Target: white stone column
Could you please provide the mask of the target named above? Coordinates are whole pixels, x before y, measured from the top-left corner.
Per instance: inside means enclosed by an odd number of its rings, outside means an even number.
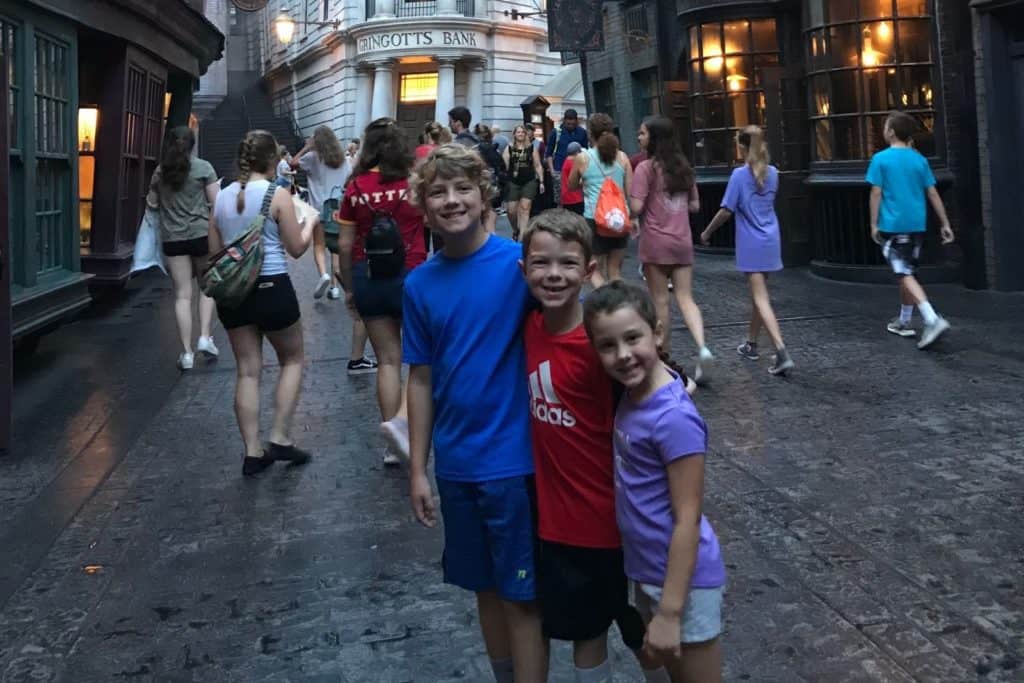
[[[367,67],[360,65],[356,70],[356,88],[354,116],[354,129],[352,137],[360,137],[371,119],[373,96],[373,90],[372,75]]]
[[[396,0],[376,0],[375,3],[376,11],[373,17],[366,17],[368,20],[374,18],[393,18],[395,15],[395,6]]]
[[[459,13],[457,9],[457,0],[437,0],[436,6],[438,15],[458,15]]]
[[[483,112],[483,85],[485,64],[481,61],[473,61],[468,64],[469,72],[467,91],[466,105],[470,110],[475,121],[484,121]]]
[[[448,113],[455,105],[455,61],[450,59],[439,59],[438,64],[438,89],[435,112],[435,119],[445,127],[448,123]]]
[[[393,75],[394,63],[390,60],[374,63],[375,72],[372,93],[371,119],[374,120],[381,117],[395,117],[395,109]]]

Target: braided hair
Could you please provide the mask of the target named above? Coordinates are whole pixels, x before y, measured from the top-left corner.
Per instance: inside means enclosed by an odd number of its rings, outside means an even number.
[[[238,180],[240,187],[236,202],[236,210],[240,214],[245,210],[245,189],[253,173],[268,174],[279,158],[278,143],[270,132],[263,130],[253,130],[248,132],[239,144],[238,151]]]

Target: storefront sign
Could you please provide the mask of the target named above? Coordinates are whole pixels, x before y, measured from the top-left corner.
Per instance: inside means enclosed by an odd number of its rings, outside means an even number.
[[[417,31],[396,31],[366,35],[357,40],[357,52],[362,54],[384,50],[405,50],[413,48],[456,48],[460,47],[477,48],[484,48],[483,35],[474,31],[446,30],[433,29]]]

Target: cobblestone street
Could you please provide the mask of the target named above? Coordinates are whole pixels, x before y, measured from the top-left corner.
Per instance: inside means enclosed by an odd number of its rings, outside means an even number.
[[[224,329],[215,328],[221,359],[179,375],[169,281],[150,275],[134,280],[116,301],[44,338],[35,357],[22,360],[15,383],[15,447],[0,469],[0,681],[264,681],[423,682],[492,680],[471,596],[441,583],[442,533],[415,525],[408,504],[406,472],[382,467],[373,376],[347,377],[350,325],[341,301],[312,301],[314,270],[309,255],[291,266],[302,304],[308,363],[294,437],[317,458],[305,468],[275,467],[255,480],[240,477],[241,444],[233,414],[234,364]],[[728,257],[698,257],[695,280],[711,347],[719,357],[712,386],[694,397],[711,430],[705,509],[721,540],[729,575],[724,642],[727,681],[1024,681],[1024,430],[1022,423],[1024,296],[971,291],[952,285],[928,287],[932,300],[954,329],[927,353],[884,330],[898,307],[896,287],[838,284],[792,269],[772,279],[774,303],[797,368],[786,380],[769,376],[767,354],[754,364],[736,356],[748,319],[747,288]],[[639,670],[614,633],[615,681],[641,681]],[[570,648],[563,643],[553,648],[551,681],[572,681]],[[674,356],[690,365],[693,341],[680,325],[673,334]],[[270,347],[263,391],[266,407],[277,375]]]

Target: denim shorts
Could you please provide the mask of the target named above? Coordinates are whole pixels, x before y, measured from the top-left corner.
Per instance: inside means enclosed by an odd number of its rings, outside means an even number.
[[[481,482],[460,482],[436,478],[444,524],[445,544],[442,562],[445,582],[473,592],[495,591],[504,599],[510,601],[532,601],[536,598],[535,575],[535,494],[533,474]]]
[[[402,319],[402,306],[405,273],[398,277],[384,280],[373,280],[369,278],[368,264],[364,261],[353,265],[352,275],[354,304],[358,313],[363,320],[370,320],[383,318]]]
[[[689,588],[681,619],[681,643],[703,643],[717,638],[722,633],[722,607],[724,587],[714,588]],[[635,606],[646,622],[650,620],[657,610],[662,596],[662,587],[632,582]]]

